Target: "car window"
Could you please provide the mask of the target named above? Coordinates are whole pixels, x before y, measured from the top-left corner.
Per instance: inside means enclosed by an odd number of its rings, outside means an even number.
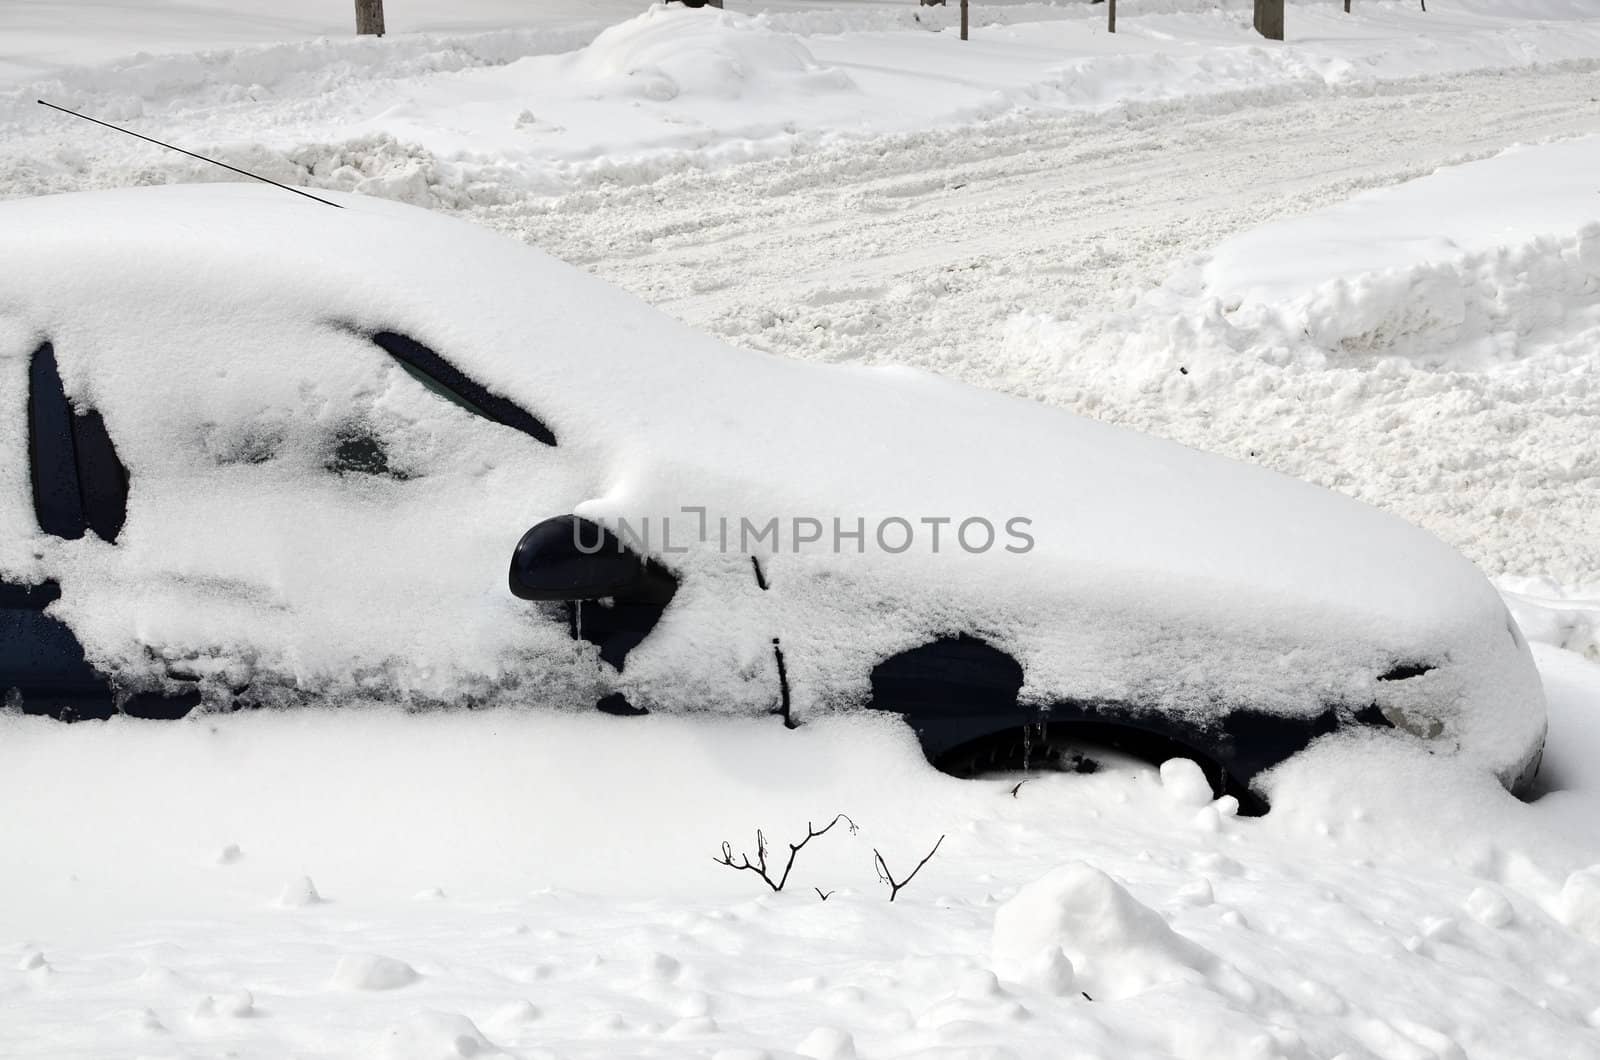
[[[546,445],[557,446],[556,437],[547,425],[514,403],[492,392],[460,371],[431,349],[406,335],[389,331],[381,331],[371,335],[371,340],[394,359],[405,371],[430,391],[475,415],[518,431]]]
[[[39,526],[47,534],[69,540],[80,539],[90,529],[107,542],[115,542],[126,521],[129,480],[100,414],[92,409],[74,409],[64,390],[53,346],[46,342],[34,352],[29,368],[28,447],[35,513]]]

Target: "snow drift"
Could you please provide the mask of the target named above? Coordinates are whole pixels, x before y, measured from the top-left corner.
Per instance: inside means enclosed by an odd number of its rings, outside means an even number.
[[[608,28],[569,60],[567,81],[578,85],[595,99],[609,95],[635,96],[663,103],[684,96],[703,96],[727,101],[743,100],[758,106],[766,97],[849,89],[853,83],[839,70],[823,68],[797,37],[772,31],[760,21],[719,11],[702,12],[680,7],[654,6],[637,18]]]

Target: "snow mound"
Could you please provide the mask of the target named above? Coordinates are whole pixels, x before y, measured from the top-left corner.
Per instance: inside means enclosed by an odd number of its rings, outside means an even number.
[[[1212,789],[1199,765],[1188,759],[1172,759],[1161,764],[1159,772],[1163,790],[1174,803],[1181,806],[1204,807],[1212,801]]]
[[[1373,355],[1405,357],[1427,367],[1479,367],[1540,352],[1579,354],[1589,351],[1600,332],[1600,225],[1590,224],[1570,238],[1538,237],[1527,243],[1332,280],[1281,308],[1246,305],[1234,325],[1289,337],[1298,331],[1311,345],[1330,355]],[[1570,317],[1582,317],[1590,326],[1575,329],[1564,326]],[[1542,341],[1543,334],[1560,336],[1554,343]]]
[[[795,36],[772,31],[762,19],[728,13],[657,5],[635,18],[608,28],[570,60],[569,75],[595,97],[632,97],[662,102],[685,97],[708,97],[727,101],[843,90],[854,86],[844,72],[822,66]]]
[[[363,991],[389,990],[408,986],[422,978],[410,965],[397,959],[376,955],[348,955],[341,959],[332,979],[332,984],[340,989]]]
[[[249,991],[241,990],[233,992],[206,996],[197,1004],[194,1014],[195,1019],[202,1021],[217,1019],[245,1019],[257,1014],[253,995]]]
[[[1497,890],[1486,886],[1475,887],[1463,903],[1464,910],[1477,922],[1491,928],[1502,928],[1511,924],[1515,918],[1515,912],[1509,900]]]
[[[1062,978],[1061,964],[1051,948],[1065,955],[1087,992],[1097,999],[1113,1000],[1130,997],[1166,983],[1196,980],[1216,959],[1204,949],[1176,933],[1156,910],[1142,904],[1109,875],[1082,862],[1068,864],[1023,887],[1016,896],[996,910],[992,953],[996,969],[1005,977],[1055,993]],[[1044,972],[1046,981],[1034,982]]]
[[[288,909],[301,908],[322,904],[325,900],[318,891],[313,881],[308,877],[298,877],[284,885],[276,902],[277,907]]]
[[[1537,357],[1555,365],[1587,357],[1600,341],[1600,224],[1590,224],[1568,237],[1540,236],[1519,244],[1335,278],[1281,302],[1218,277],[1215,262],[1204,270],[1183,269],[1165,284],[1104,315],[1071,321],[1023,313],[1010,320],[1005,341],[1010,355],[1020,360],[1045,352],[1055,356],[1062,372],[1135,392],[1165,391],[1175,397],[1222,396],[1258,383],[1253,377],[1370,368],[1379,360],[1398,359],[1410,368],[1430,372],[1481,372],[1509,362]]]
[[[1179,265],[1156,286],[1128,288],[1080,315],[1021,312],[1008,318],[999,345],[1016,374],[1044,375],[1057,400],[1184,441],[1319,480],[1384,507],[1399,508],[1449,539],[1494,573],[1549,576],[1574,589],[1569,596],[1530,585],[1527,600],[1510,599],[1532,638],[1597,654],[1595,593],[1588,590],[1600,543],[1599,507],[1558,499],[1595,487],[1590,418],[1600,396],[1592,366],[1600,341],[1600,205],[1591,174],[1600,171],[1600,136],[1517,150],[1360,195],[1344,203],[1255,228]],[[1508,542],[1518,527],[1542,526],[1538,549]]]
[[[508,1055],[487,1039],[471,1020],[460,1014],[425,1010],[404,1023],[390,1028],[383,1036],[371,1054],[374,1060],[459,1060],[466,1058],[504,1056]]]
[[[1503,577],[1496,583],[1519,626],[1529,641],[1547,644],[1583,654],[1594,659],[1600,659],[1600,585],[1565,589],[1550,578]]]
[[[849,1033],[833,1027],[817,1027],[796,1048],[797,1053],[812,1060],[856,1060],[857,1054],[853,1038]]]
[[[1122,306],[1072,322],[1023,313],[1010,322],[1007,342],[1014,357],[1054,353],[1063,372],[1110,382],[1125,390],[1194,396],[1236,393],[1242,387],[1278,386],[1289,373],[1368,367],[1389,358],[1426,371],[1474,372],[1537,356],[1555,365],[1588,357],[1600,341],[1600,202],[1587,175],[1600,169],[1600,136],[1522,149],[1448,169],[1398,186],[1369,191],[1333,207],[1262,226],[1222,242],[1210,255],[1183,264],[1158,288],[1125,296]]]
[[[1559,895],[1559,915],[1561,920],[1576,933],[1593,942],[1600,943],[1600,865],[1593,866],[1571,873],[1564,882]]]

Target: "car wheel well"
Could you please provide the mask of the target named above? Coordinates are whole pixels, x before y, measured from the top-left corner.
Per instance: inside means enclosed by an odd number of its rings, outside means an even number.
[[[1270,809],[1266,799],[1230,773],[1217,758],[1191,743],[1137,726],[1102,720],[1053,719],[1004,727],[962,742],[929,758],[936,769],[956,777],[971,778],[989,773],[1063,767],[1079,773],[1095,771],[1064,758],[1085,748],[1108,748],[1155,766],[1177,757],[1197,762],[1216,796],[1230,795],[1238,800],[1241,816],[1262,816]]]

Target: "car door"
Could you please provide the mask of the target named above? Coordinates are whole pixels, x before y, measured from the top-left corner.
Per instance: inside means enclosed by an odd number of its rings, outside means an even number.
[[[92,408],[74,405],[67,397],[52,343],[43,342],[28,356],[25,425],[27,473],[33,520],[40,534],[64,543],[81,541],[89,535],[114,546],[126,520],[130,481],[100,414]],[[63,595],[59,581],[50,578],[0,579],[0,696],[10,708],[66,720],[105,718],[119,712],[148,717],[181,717],[200,701],[198,693],[183,688],[120,693],[111,679],[88,662],[82,645],[71,629],[50,611]]]

